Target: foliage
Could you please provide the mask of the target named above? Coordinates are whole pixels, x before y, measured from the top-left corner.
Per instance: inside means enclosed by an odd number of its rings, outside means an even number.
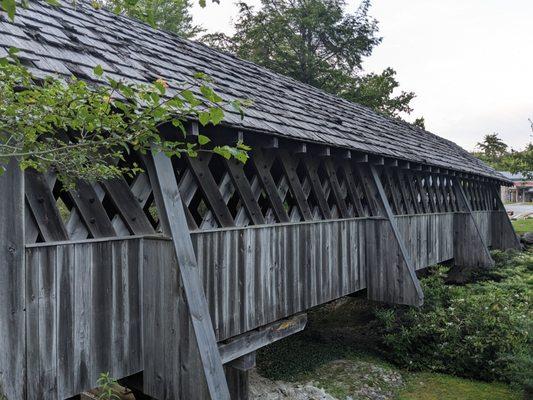
[[[149,85],[127,83],[104,77],[102,68],[98,66],[94,68],[95,79],[100,80],[100,85],[92,85],[74,78],[62,80],[51,76],[39,82],[13,57],[0,59],[0,171],[11,157],[16,157],[23,169],[30,168],[43,172],[52,169],[56,171],[60,180],[69,185],[80,179],[94,180],[111,178],[123,174],[132,174],[139,170],[138,165],[122,162],[131,150],[144,153],[154,147],[170,156],[186,154],[195,157],[198,151],[212,151],[228,158],[234,157],[246,162],[248,147],[241,143],[232,146],[218,146],[208,150],[209,139],[200,134],[196,143],[185,140],[185,121],[191,118],[198,119],[202,125],[221,123],[224,116],[224,107],[231,106],[242,113],[241,101],[226,103],[215,93],[208,78],[202,74],[196,74],[196,81],[178,90],[169,90],[166,81],[159,79]],[[172,126],[172,136],[164,139],[160,134],[161,127]]]
[[[483,141],[477,144],[479,151],[472,154],[497,170],[506,171],[513,173],[520,173],[527,179],[533,179],[533,144],[529,143],[523,151],[509,150],[509,146],[500,139],[497,133],[486,135]]]
[[[393,93],[398,86],[393,68],[388,68],[379,74],[362,75],[362,62],[382,40],[378,35],[378,22],[369,15],[370,1],[364,0],[353,14],[345,12],[345,0],[261,0],[261,7],[258,11],[243,2],[239,3],[239,16],[235,24],[235,34],[230,37],[220,33],[204,36],[204,40],[209,44],[266,67],[272,70],[329,92],[370,107],[389,116],[398,116],[403,112],[408,113],[412,111],[409,105],[415,95],[411,92],[402,92],[397,95]]]
[[[479,148],[485,158],[492,160],[499,160],[507,153],[508,145],[506,144],[499,138],[497,133],[485,135],[482,142],[477,143],[477,147]]]
[[[117,394],[118,385],[116,380],[110,376],[109,372],[105,373],[101,373],[99,379],[98,377],[97,383],[100,393],[97,399],[104,400],[120,400],[120,398]]]
[[[382,307],[376,313],[381,324],[384,354],[392,361],[407,369],[432,371],[485,380],[497,380],[524,383],[516,371],[523,370],[524,351],[530,358],[532,353],[530,328],[533,315],[531,308],[531,274],[533,270],[533,257],[531,253],[498,252],[493,255],[497,263],[496,269],[478,274],[478,282],[463,286],[449,286],[444,283],[445,270],[441,267],[432,275],[422,280],[426,303],[420,308]]]
[[[415,96],[414,92],[402,92],[396,96],[393,95],[394,91],[399,87],[399,83],[395,78],[396,73],[393,69],[389,67],[379,74],[372,73],[359,77],[354,80],[354,84],[341,93],[342,97],[366,106],[371,108],[385,115],[394,116],[401,112],[409,114],[413,111],[410,105]],[[422,120],[418,119],[417,125],[423,124]]]
[[[153,27],[176,33],[184,37],[192,37],[202,32],[203,29],[193,24],[190,9],[192,5],[191,0],[99,0],[103,6],[108,7],[116,13],[123,13],[129,17],[137,19],[147,23]],[[94,4],[99,6],[99,2]]]

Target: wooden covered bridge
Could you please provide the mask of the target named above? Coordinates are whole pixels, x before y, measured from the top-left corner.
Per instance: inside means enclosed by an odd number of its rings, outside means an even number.
[[[146,170],[133,179],[120,179],[99,183],[80,182],[76,190],[64,191],[54,174],[21,173],[13,161],[0,180],[0,387],[6,399],[67,399],[95,386],[99,374],[105,371],[136,390],[138,398],[173,399],[247,399],[247,371],[254,365],[256,349],[303,329],[310,308],[365,289],[369,299],[418,306],[424,301],[416,270],[453,259],[457,265],[492,265],[489,250],[520,247],[498,195],[504,178],[453,143],[405,123],[385,117],[239,59],[104,11],[96,11],[82,1],[56,8],[34,0],[28,9],[21,10],[14,23],[0,22],[0,58],[11,45],[19,48],[22,61],[38,76],[54,73],[90,80],[92,68],[99,63],[110,76],[145,83],[159,76],[171,83],[189,80],[196,70],[213,76],[218,91],[226,98],[251,98],[254,103],[243,120],[229,111],[222,126],[205,129],[216,144],[241,138],[253,148],[250,161],[244,165],[215,156],[171,160],[159,153],[146,157],[131,156]]]

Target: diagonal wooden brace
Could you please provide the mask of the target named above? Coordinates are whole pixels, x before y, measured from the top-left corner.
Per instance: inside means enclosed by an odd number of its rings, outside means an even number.
[[[388,201],[382,184],[375,166],[370,164],[369,171],[361,169],[361,175],[373,196],[379,209],[379,213],[387,219],[378,225],[373,221],[367,227],[367,283],[368,297],[373,300],[401,304],[419,306],[423,304],[424,296],[412,262],[405,246],[404,240],[399,231],[390,205]]]
[[[181,198],[171,160],[161,152],[154,152],[151,156],[145,157],[145,161],[152,185],[164,234],[172,238],[177,264],[168,265],[168,268],[177,268],[179,272],[179,281],[175,281],[176,289],[173,293],[169,293],[168,301],[176,304],[177,311],[178,295],[177,285],[181,284],[186,301],[188,307],[179,309],[182,314],[188,308],[194,337],[187,339],[188,329],[182,329],[181,336],[187,338],[184,342],[196,341],[199,355],[211,400],[229,400],[230,396],[221,358],[219,352],[205,294],[203,288]],[[172,393],[164,392],[164,387],[178,387],[181,376],[181,369],[175,370],[169,368],[157,373],[145,369],[144,384],[148,389],[147,394],[156,398],[170,400],[179,398],[179,393]],[[175,329],[181,316],[174,312],[161,319],[161,329]],[[159,338],[144,337],[144,341],[151,341],[151,348],[161,346],[176,350],[175,344],[166,343]],[[180,354],[166,354],[166,357],[180,357]],[[154,354],[144,354],[144,358],[150,357]],[[149,290],[145,285],[144,291]]]
[[[459,204],[460,212],[454,215],[454,262],[456,266],[465,267],[490,267],[494,266],[494,262],[491,257],[490,252],[472,213],[472,209],[462,186],[458,180],[454,179],[453,184]]]

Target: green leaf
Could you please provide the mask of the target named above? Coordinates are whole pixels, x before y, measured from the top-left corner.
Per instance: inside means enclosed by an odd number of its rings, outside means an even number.
[[[98,65],[93,68],[93,72],[95,76],[100,77],[103,75],[104,71],[101,65]]]
[[[199,122],[204,126],[205,126],[209,123],[211,118],[210,113],[203,111],[204,112],[200,112],[198,116],[199,118]]]
[[[211,122],[215,125],[219,124],[222,121],[224,117],[224,112],[221,108],[215,107],[217,108],[211,108],[210,110],[210,114]]]
[[[199,0],[199,3],[202,8],[205,8],[206,6],[206,0]]]
[[[207,136],[203,135],[199,134],[201,135],[198,135],[198,142],[200,145],[204,145],[210,142],[211,141]]]
[[[218,154],[227,159],[230,159],[231,157],[231,153],[228,147],[226,146],[220,147],[218,146],[213,149],[214,153]]]
[[[14,0],[2,0],[1,5],[3,9],[8,15],[12,22],[13,21],[15,17],[16,9],[16,1]]]

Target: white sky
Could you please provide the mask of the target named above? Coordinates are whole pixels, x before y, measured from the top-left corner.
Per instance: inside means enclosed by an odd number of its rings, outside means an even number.
[[[365,62],[364,66],[367,71],[380,71],[389,65],[395,69],[402,89],[414,91],[418,97],[413,101],[414,111],[409,119],[424,115],[428,130],[454,141],[470,151],[485,133],[498,132],[503,140],[515,149],[522,148],[531,139],[528,118],[533,118],[533,0],[373,0],[371,15],[378,20],[383,41]],[[204,26],[210,32],[232,33],[232,20],[237,16],[237,8],[231,0],[221,0],[219,5],[208,2],[206,9],[201,9],[196,1],[193,11],[194,23]],[[353,11],[359,5],[359,0],[348,0],[348,10]],[[248,0],[248,4],[260,4],[259,0]]]

